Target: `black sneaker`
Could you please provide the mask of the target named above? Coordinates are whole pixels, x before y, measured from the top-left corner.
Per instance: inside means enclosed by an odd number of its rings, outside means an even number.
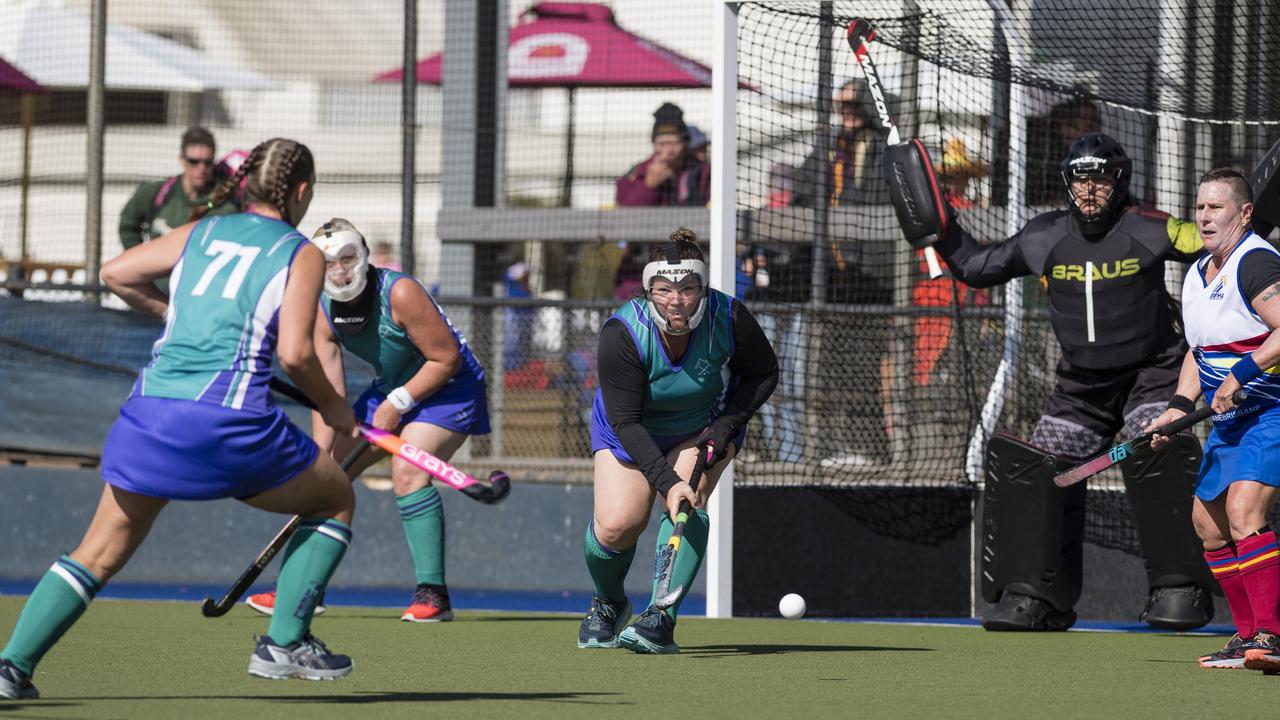
[[[39,699],[39,692],[31,682],[30,677],[24,673],[7,660],[0,660],[0,697],[11,699]]]
[[[1244,667],[1248,669],[1259,670],[1269,674],[1280,673],[1280,637],[1268,631],[1257,631],[1244,654]]]
[[[1176,631],[1186,631],[1207,625],[1214,618],[1214,607],[1213,600],[1208,591],[1195,584],[1183,586],[1152,588],[1146,605],[1138,619],[1154,627]]]
[[[671,654],[679,652],[679,647],[673,639],[675,621],[663,611],[651,606],[639,616],[636,621],[624,630],[619,638],[619,645],[640,654]]]
[[[1251,640],[1248,640],[1235,633],[1222,649],[1213,653],[1199,657],[1199,667],[1214,669],[1245,669],[1245,654],[1247,650],[1253,647]]]
[[[248,674],[271,679],[286,679],[293,678],[313,680],[332,680],[348,675],[353,671],[353,663],[350,657],[331,653],[321,641],[309,633],[299,641],[286,646],[277,645],[269,636],[258,636],[255,651],[250,659]]]
[[[1065,631],[1073,625],[1077,618],[1075,611],[1058,611],[1045,601],[1037,598],[1010,592],[1005,592],[997,603],[982,619],[982,627],[989,631]]]
[[[593,596],[591,606],[580,626],[579,637],[577,644],[578,648],[618,648],[618,634],[631,616],[632,608],[629,599],[617,604],[599,596]]]
[[[443,585],[435,585],[423,584],[417,586],[411,604],[402,614],[401,620],[411,622],[438,622],[449,621],[453,619],[447,587]]]

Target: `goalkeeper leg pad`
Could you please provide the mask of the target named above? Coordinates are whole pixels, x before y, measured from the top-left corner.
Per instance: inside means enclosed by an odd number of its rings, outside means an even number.
[[[1149,587],[1154,588],[1171,587],[1196,584],[1206,588],[1217,587],[1203,559],[1203,546],[1195,533],[1191,518],[1193,492],[1202,456],[1199,441],[1187,432],[1174,437],[1163,452],[1136,456],[1121,464],[1121,471],[1146,565]]]
[[[1036,447],[1008,435],[998,434],[988,442],[982,535],[981,584],[983,598],[996,603],[1005,592],[1041,599],[1059,613],[1069,613],[1080,597],[1082,586],[1085,482],[1064,489],[1054,485],[1053,476],[1060,467],[1068,466]]]

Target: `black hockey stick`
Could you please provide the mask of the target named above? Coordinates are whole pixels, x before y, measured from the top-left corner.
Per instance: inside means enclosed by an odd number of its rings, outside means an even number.
[[[1170,437],[1216,414],[1211,405],[1206,405],[1169,423],[1153,432],[1149,432],[1115,446],[1103,453],[1083,463],[1055,476],[1054,481],[1058,487],[1068,487],[1095,475],[1119,463],[1132,456],[1149,450],[1153,433]],[[1234,404],[1241,405],[1247,396],[1243,390],[1237,390],[1232,397]]]
[[[880,121],[888,130],[888,145],[896,145],[900,143],[899,133],[888,107],[883,85],[875,65],[871,57],[869,44],[876,36],[876,31],[866,19],[855,19],[848,25],[847,36],[848,44],[853,51],[861,69],[877,111]],[[929,269],[930,277],[935,279],[942,276],[942,272],[935,249],[931,246],[925,246],[924,255]]]
[[[662,556],[659,560],[660,567],[655,595],[656,599],[655,606],[663,610],[672,607],[679,598],[683,590],[683,586],[678,586],[673,590],[669,589],[678,551],[681,544],[685,525],[692,508],[688,500],[683,500],[680,505],[674,521],[674,529],[662,551]],[[697,458],[689,480],[690,487],[695,491],[709,461],[710,456],[714,453],[714,448],[708,445],[705,449],[699,446]]]
[[[299,526],[301,519],[301,515],[294,515],[258,555],[251,564],[222,596],[216,601],[211,597],[206,597],[202,603],[201,610],[203,616],[212,618],[219,617],[230,611],[276,556],[286,545]],[[348,470],[369,446],[369,441],[362,439],[341,464],[344,472]]]
[[[479,480],[469,474],[455,468],[443,460],[426,451],[406,442],[396,435],[360,422],[359,429],[365,439],[391,455],[399,457],[427,473],[440,482],[462,492],[471,498],[485,504],[496,504],[506,498],[510,491],[510,478],[504,471],[496,470],[491,473],[487,483]],[[270,382],[271,389],[313,410],[316,406],[300,390],[274,376]]]

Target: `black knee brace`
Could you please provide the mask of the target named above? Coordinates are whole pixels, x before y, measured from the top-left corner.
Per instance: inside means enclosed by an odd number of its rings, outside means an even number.
[[[1202,555],[1203,547],[1195,533],[1191,518],[1192,498],[1201,458],[1201,448],[1198,440],[1187,432],[1173,437],[1168,447],[1161,452],[1136,456],[1121,464],[1121,471],[1142,550],[1145,558],[1149,587],[1156,588],[1195,584],[1221,594],[1219,584],[1214,582]]]
[[[1083,571],[1083,542],[1085,511],[1085,482],[1059,489],[1053,482],[1054,473],[1071,465],[1070,461],[1060,462],[1040,449],[1007,435],[997,434],[987,445],[981,568],[982,597],[994,603],[1004,591],[1037,597],[1063,612],[1071,610],[1080,597]]]

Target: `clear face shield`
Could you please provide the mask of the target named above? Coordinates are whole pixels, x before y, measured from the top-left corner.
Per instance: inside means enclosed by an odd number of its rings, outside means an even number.
[[[707,304],[707,267],[705,261],[680,257],[682,246],[690,244],[682,241],[664,247],[665,258],[647,263],[643,271],[642,280],[647,302],[647,310],[650,318],[665,334],[678,336],[690,333],[699,325],[705,313]],[[696,303],[696,309],[686,310]]]
[[[350,230],[329,231],[330,226],[326,223],[322,233],[311,240],[324,252],[326,260],[324,291],[332,300],[339,302],[349,302],[359,297],[366,287],[369,264],[369,253],[363,237],[357,232]]]

